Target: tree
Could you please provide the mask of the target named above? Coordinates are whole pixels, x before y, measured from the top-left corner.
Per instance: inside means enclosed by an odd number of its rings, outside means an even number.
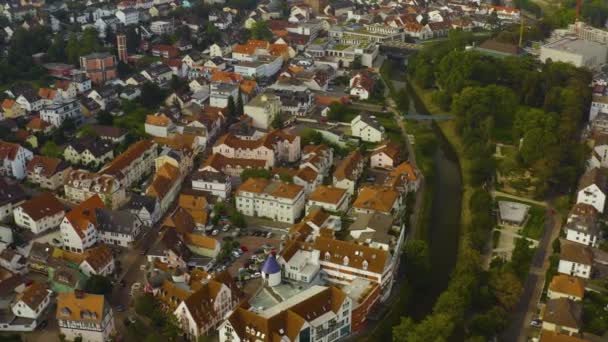
[[[97,113],[96,118],[98,123],[102,125],[106,125],[110,126],[113,125],[114,118],[111,113],[105,110],[102,110]]]
[[[154,109],[159,106],[163,99],[163,95],[164,95],[162,90],[159,86],[154,83],[150,82],[145,82],[142,87],[141,94],[139,100],[142,105],[143,106],[149,109]]]
[[[48,140],[42,147],[40,151],[42,155],[49,157],[51,157],[58,158],[62,156],[62,152],[58,145],[52,140]]]
[[[240,88],[239,89],[236,105],[236,115],[239,117],[243,115],[244,113],[244,105],[243,101],[242,92]]]
[[[69,36],[68,41],[66,47],[66,52],[68,63],[73,64],[78,64],[78,62],[80,54],[80,49],[78,39],[75,32],[71,32]]]
[[[276,114],[274,118],[271,123],[271,127],[276,129],[280,129],[283,128],[284,124],[283,119],[280,114]]]
[[[489,284],[497,300],[506,310],[510,310],[516,305],[523,290],[521,282],[513,272],[505,271],[493,270],[490,275]]]
[[[81,137],[94,137],[92,138],[98,137],[98,134],[93,127],[89,125],[85,125],[79,130],[78,135]]]
[[[260,20],[253,24],[250,30],[251,36],[252,39],[265,40],[270,40],[273,38],[273,34],[268,27],[268,25],[266,21],[262,21]]]
[[[353,70],[358,70],[363,68],[361,57],[362,56],[356,55],[351,66]]]
[[[231,96],[229,96],[228,100],[227,109],[228,117],[232,119],[235,119],[237,114],[237,111],[235,102],[233,97]]]
[[[91,275],[87,280],[84,287],[85,292],[90,293],[96,294],[107,295],[111,294],[113,288],[112,283],[110,279],[106,277],[98,275]]]
[[[415,286],[424,286],[428,279],[428,274],[430,271],[430,266],[429,251],[427,243],[423,240],[410,240],[405,244],[404,249],[406,264],[405,268],[409,278]]]
[[[498,333],[502,331],[507,327],[508,321],[508,314],[502,307],[496,306],[482,314],[477,314],[472,317],[469,327],[473,334],[477,335],[481,335],[487,339],[481,339],[483,340],[490,339]]]

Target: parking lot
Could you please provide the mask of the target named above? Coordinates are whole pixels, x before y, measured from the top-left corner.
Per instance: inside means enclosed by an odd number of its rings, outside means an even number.
[[[253,255],[258,254],[262,254],[265,250],[269,252],[273,250],[278,250],[280,244],[280,240],[270,238],[251,236],[243,236],[237,239],[241,245],[246,247],[247,251],[240,256],[227,268],[229,272],[232,276],[237,277],[239,272],[239,269],[243,268]],[[270,248],[264,249],[265,245]],[[262,253],[255,253],[260,252]]]

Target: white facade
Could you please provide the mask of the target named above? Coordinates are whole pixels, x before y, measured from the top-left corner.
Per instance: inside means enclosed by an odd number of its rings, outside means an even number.
[[[172,33],[174,28],[172,23],[167,21],[153,21],[150,26],[150,30],[154,33],[158,35],[168,34]]]
[[[591,205],[596,208],[598,212],[603,213],[606,199],[606,195],[596,184],[592,184],[580,190],[579,189],[577,197],[577,203],[583,203]]]
[[[41,110],[40,115],[41,119],[49,123],[53,126],[57,128],[61,126],[65,120],[69,118],[74,119],[78,123],[82,120],[82,115],[80,106],[79,101],[75,100],[68,102],[56,102],[50,105],[45,107]]]
[[[251,216],[269,218],[281,222],[293,224],[303,213],[305,206],[305,195],[303,187],[294,184],[290,187],[297,187],[298,191],[294,194],[287,197],[278,196],[281,192],[273,194],[268,192],[256,192],[246,191],[240,188],[236,195],[236,206],[237,210],[246,215]],[[272,184],[273,187],[278,184]]]
[[[87,260],[84,260],[79,266],[80,271],[88,277],[92,275],[109,276],[114,272],[115,266],[114,258],[110,258],[106,264],[99,269],[95,269]]]
[[[269,129],[276,116],[279,115],[281,107],[281,102],[279,97],[271,94],[261,94],[251,100],[248,104],[244,106],[244,114],[252,118],[252,125],[257,128],[264,129]]]
[[[370,158],[370,164],[371,168],[386,168],[390,169],[395,167],[395,160],[384,152],[380,152],[376,153],[373,153]]]
[[[570,229],[566,229],[566,238],[567,240],[575,242],[594,247],[599,247],[599,238],[595,235],[588,232],[583,232],[579,230]]]
[[[15,151],[7,153],[0,166],[0,175],[12,177],[20,180],[25,178],[27,175],[27,164],[33,157],[33,153],[27,149],[17,144],[8,143],[4,142],[0,142],[0,149],[10,149]]]
[[[591,70],[598,69],[601,65],[605,63],[608,55],[608,47],[604,44],[566,37],[541,46],[540,53],[540,60],[545,63],[549,60],[556,62],[570,63],[577,67],[585,67]]]
[[[22,228],[29,229],[34,234],[39,234],[50,229],[53,229],[59,226],[63,220],[65,214],[64,210],[53,215],[43,217],[38,220],[37,221],[33,219],[24,211],[22,207],[18,207],[14,209],[13,214],[14,220],[16,225]]]
[[[384,129],[378,125],[371,125],[363,119],[360,114],[351,121],[351,134],[355,137],[359,137],[362,141],[369,142],[379,142],[384,140],[386,136]]]
[[[592,266],[562,259],[560,259],[558,267],[558,272],[561,273],[588,279],[591,277],[591,270]]]
[[[52,291],[46,289],[46,296],[40,301],[36,307],[32,307],[25,302],[21,299],[16,302],[12,307],[12,311],[15,316],[31,319],[37,319],[49,305],[51,297]],[[40,286],[35,284],[31,286]]]
[[[122,24],[126,26],[133,25],[135,25],[139,23],[139,11],[132,9],[126,9],[122,10],[118,10],[115,14]]]
[[[70,251],[82,253],[85,250],[93,246],[97,241],[97,232],[93,224],[88,221],[85,228],[81,231],[82,237],[78,232],[78,228],[72,226],[71,223],[65,216],[60,226],[61,238],[63,242],[63,248]]]
[[[197,190],[211,193],[211,194],[220,198],[225,199],[229,197],[231,193],[232,187],[229,177],[221,175],[220,177],[226,177],[223,181],[217,178],[204,178],[206,177],[194,178],[192,180],[192,189]]]
[[[589,115],[589,121],[593,121],[597,116],[600,113],[608,113],[608,96],[605,96],[593,95],[593,98],[591,104]]]

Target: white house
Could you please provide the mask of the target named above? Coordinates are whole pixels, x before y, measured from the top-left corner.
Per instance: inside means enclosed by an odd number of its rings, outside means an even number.
[[[564,230],[566,233],[566,240],[594,247],[599,247],[601,236],[601,230],[597,215],[573,216],[569,217],[565,226],[564,225]]]
[[[604,134],[595,134],[593,141],[593,146],[590,157],[587,164],[587,169],[600,168],[608,168],[608,135]],[[594,130],[598,133],[602,132],[602,128],[599,127],[599,125],[593,125]],[[596,117],[601,119],[605,114]],[[597,120],[593,123],[596,123],[601,120]],[[600,130],[597,129],[600,128]]]
[[[239,85],[237,84],[215,82],[210,84],[210,91],[209,104],[211,107],[222,108],[227,108],[229,100],[231,97],[236,104],[238,96],[239,89]]]
[[[63,242],[63,248],[70,251],[82,253],[87,249],[93,246],[98,240],[98,233],[95,227],[96,217],[96,209],[105,207],[99,196],[93,196],[86,200],[66,214],[60,226],[60,231]]]
[[[266,130],[270,128],[273,121],[277,115],[279,115],[281,107],[281,102],[278,96],[270,94],[260,94],[254,98],[244,106],[244,114],[252,118],[252,125],[256,128],[264,129]]]
[[[585,203],[593,206],[601,213],[603,213],[606,199],[607,179],[605,174],[600,168],[592,168],[580,177],[576,204],[577,203]]]
[[[371,97],[374,85],[374,81],[368,73],[364,72],[358,72],[351,78],[349,83],[350,89],[350,95],[358,98],[362,100],[369,99]]]
[[[151,227],[155,224],[160,220],[161,216],[160,204],[157,199],[152,197],[136,194],[132,194],[129,202],[127,208],[130,212],[136,215],[142,222],[146,227]]]
[[[316,172],[324,176],[328,175],[330,169],[333,164],[333,149],[325,145],[308,145],[303,148],[301,162],[299,166],[300,170],[304,168],[309,167]]]
[[[217,172],[203,171],[197,171],[192,177],[192,189],[207,192],[211,194],[220,198],[225,199],[229,197],[231,193],[232,187],[230,177],[222,173]]]
[[[261,178],[250,178],[238,188],[236,195],[236,209],[245,215],[266,217],[280,222],[293,223],[301,216],[304,210],[305,202],[305,197],[304,188],[298,185],[281,182],[271,181]]]
[[[121,210],[117,211],[113,211],[109,209],[101,208],[96,210],[96,228],[98,232],[98,236],[99,240],[104,242],[105,244],[119,246],[127,248],[132,246],[136,240],[141,235],[143,223],[141,219],[135,214],[129,211],[125,211]]]
[[[354,151],[344,158],[336,168],[333,175],[333,185],[336,187],[346,189],[350,195],[354,195],[357,182],[364,171],[365,161],[363,157],[359,151]]]
[[[156,114],[154,115],[147,115],[144,127],[146,133],[152,136],[166,138],[175,132],[176,127],[174,123],[168,117],[163,114]]]
[[[378,147],[374,149],[371,155],[370,160],[370,166],[373,168],[394,169],[399,163],[400,161],[400,147],[396,144],[389,142]]]
[[[321,185],[316,188],[315,190],[310,193],[306,206],[306,213],[309,213],[311,209],[316,206],[324,209],[330,212],[345,212],[348,210],[348,206],[350,199],[350,193],[345,189],[337,187]]]
[[[35,281],[18,293],[14,303],[11,308],[14,315],[23,318],[36,320],[44,313],[46,308],[50,305],[52,292],[47,285],[41,282]]]
[[[101,244],[86,251],[84,260],[80,263],[79,268],[80,271],[87,276],[95,275],[106,276],[111,276],[115,269],[115,264],[112,250],[104,244]]]
[[[57,298],[57,308],[56,317],[60,332],[65,336],[66,340],[72,341],[79,337],[84,341],[89,342],[103,342],[109,340],[115,331],[114,318],[112,308],[103,295],[89,294],[79,290],[71,292],[60,293]]]
[[[562,274],[557,274],[559,275],[554,275],[550,282],[549,286],[547,290],[547,297],[550,299],[567,298],[576,301],[582,301],[585,291],[585,282],[580,278]]]
[[[13,213],[15,224],[20,227],[31,230],[32,234],[38,234],[57,227],[61,224],[65,215],[65,210],[63,204],[51,193],[45,192],[25,202],[14,210]]]
[[[66,119],[73,119],[78,125],[82,119],[82,114],[79,100],[71,100],[73,101],[59,102],[55,102],[49,105],[44,107],[40,112],[40,116],[42,120],[49,123],[53,126],[57,128],[61,126]]]
[[[115,15],[120,21],[124,26],[137,25],[139,22],[139,11],[133,8],[127,8],[120,10],[116,11]]]
[[[0,165],[0,175],[12,177],[20,180],[25,178],[27,175],[27,164],[33,157],[33,153],[27,149],[17,144],[8,142],[0,141],[0,160],[2,160],[2,165]]]
[[[558,272],[569,275],[589,279],[592,273],[593,257],[592,251],[586,246],[562,240],[561,242],[560,259],[558,266]]]
[[[608,113],[608,96],[598,95],[593,95],[590,109],[589,114],[589,120],[590,122],[594,120],[600,112],[601,113]]]
[[[354,118],[351,122],[351,135],[359,138],[363,141],[368,142],[379,142],[385,139],[386,135],[384,127],[377,121],[375,116],[367,113],[362,113]]]

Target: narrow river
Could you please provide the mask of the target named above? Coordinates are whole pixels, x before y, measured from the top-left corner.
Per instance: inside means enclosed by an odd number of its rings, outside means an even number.
[[[418,293],[411,298],[408,309],[408,314],[417,320],[422,319],[431,312],[434,304],[441,292],[446,289],[457,258],[459,239],[462,192],[462,181],[460,169],[456,156],[451,146],[444,137],[436,124],[433,128],[438,141],[437,148],[434,154],[434,178],[426,181],[432,190],[433,196],[430,225],[427,229],[427,240],[429,244],[431,264],[431,285],[425,293]],[[410,87],[407,87],[411,109],[420,114],[428,114],[426,108]]]

